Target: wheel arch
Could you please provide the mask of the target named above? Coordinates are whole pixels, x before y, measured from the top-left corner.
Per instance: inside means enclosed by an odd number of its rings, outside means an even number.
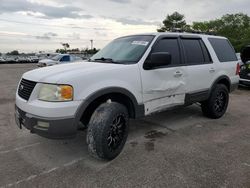
[[[131,92],[126,89],[118,87],[110,87],[108,88],[102,89],[97,91],[86,98],[83,102],[78,109],[75,118],[76,116],[76,124],[80,121],[82,121],[85,125],[88,124],[92,114],[99,105],[105,102],[110,99],[112,101],[120,103],[127,107],[130,119],[131,118],[136,118],[144,116],[144,105],[139,105],[135,97]]]
[[[210,89],[210,95],[216,85],[219,84],[224,84],[227,88],[230,93],[231,89],[231,82],[229,77],[225,75],[218,77],[213,83],[211,88]]]

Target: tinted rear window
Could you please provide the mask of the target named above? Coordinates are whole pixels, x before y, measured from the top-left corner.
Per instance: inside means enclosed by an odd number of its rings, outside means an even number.
[[[237,58],[234,50],[229,41],[226,39],[209,38],[209,40],[220,62],[237,61]]]
[[[205,61],[201,45],[200,46],[200,41],[197,39],[182,39],[183,44],[186,58],[186,63],[189,64],[203,64]]]

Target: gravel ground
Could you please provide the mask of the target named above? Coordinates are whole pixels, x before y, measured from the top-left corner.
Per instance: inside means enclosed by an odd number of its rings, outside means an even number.
[[[94,159],[88,155],[84,131],[79,132],[76,138],[71,140],[50,140],[31,134],[25,129],[19,130],[15,124],[14,117],[14,100],[16,87],[22,74],[28,70],[35,68],[35,65],[26,64],[22,65],[0,65],[0,73],[1,77],[0,84],[1,91],[0,102],[0,187],[71,187],[179,187],[243,187],[250,188],[250,89],[242,88],[231,94],[229,108],[225,116],[218,120],[213,120],[203,117],[199,106],[195,105],[175,110],[169,111],[131,122],[129,137],[122,153],[114,160],[110,162],[101,161]]]

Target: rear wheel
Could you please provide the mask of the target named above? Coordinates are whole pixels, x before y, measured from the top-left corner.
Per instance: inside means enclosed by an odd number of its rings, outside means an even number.
[[[216,85],[211,94],[208,100],[202,103],[201,107],[204,115],[210,118],[217,119],[223,116],[225,113],[227,109],[229,100],[229,92],[226,86],[222,84],[217,84],[219,85]]]
[[[122,150],[125,144],[128,134],[128,128],[129,124],[128,117],[128,112],[125,106],[121,104],[114,102],[109,103],[105,103],[101,105],[96,109],[91,118],[88,129],[87,137],[87,141],[89,152],[94,156],[102,159],[111,160],[118,156]]]

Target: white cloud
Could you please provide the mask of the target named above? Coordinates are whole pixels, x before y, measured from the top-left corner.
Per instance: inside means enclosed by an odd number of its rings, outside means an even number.
[[[0,34],[5,35],[12,35],[25,36],[26,34],[25,33],[17,32],[1,31],[0,30]]]
[[[0,0],[0,41],[0,52],[5,52],[12,48],[18,47],[21,50],[29,51],[38,50],[53,50],[59,47],[61,42],[69,42],[72,47],[83,48],[90,45],[89,39],[94,39],[94,43],[97,48],[101,48],[109,41],[119,36],[138,33],[153,32],[167,15],[177,11],[185,15],[188,23],[195,21],[200,21],[217,18],[225,14],[238,12],[249,13],[250,11],[249,0],[177,0],[173,1],[169,0],[105,0],[101,1],[95,0],[42,0]],[[55,36],[52,36],[47,33],[55,33]]]

